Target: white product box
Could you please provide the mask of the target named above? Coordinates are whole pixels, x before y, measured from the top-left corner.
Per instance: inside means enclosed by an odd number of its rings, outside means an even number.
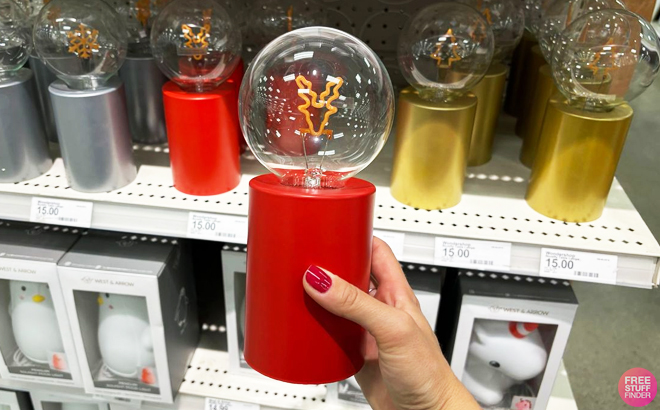
[[[443,289],[439,335],[443,351],[450,362],[453,371],[484,409],[527,410],[542,410],[546,408],[568,339],[578,304],[569,282],[565,281],[498,273],[462,271],[453,275],[449,274]]]
[[[32,410],[30,402],[30,397],[28,393],[24,392],[20,392],[0,389],[0,410]]]
[[[58,272],[80,363],[85,392],[110,399],[142,400],[165,403],[173,402],[199,340],[196,293],[190,260],[189,245],[171,239],[103,232],[96,232],[85,236],[59,261]]]
[[[29,392],[34,410],[109,410],[110,408],[107,402],[100,401],[78,395],[73,395],[55,394],[47,392],[35,391],[34,390]]]
[[[231,372],[262,378],[266,377],[253,370],[245,361],[243,353],[245,324],[246,267],[246,247],[225,245],[221,253],[223,272],[223,281],[225,296],[227,339],[229,358],[229,368]]]
[[[435,330],[440,305],[441,277],[444,269],[435,267],[430,267],[422,265],[408,264],[403,264],[402,268],[412,289],[418,299],[422,312],[428,321],[431,327]],[[361,407],[369,407],[368,403],[362,392],[362,391],[355,378],[351,377],[349,379],[328,385],[327,402],[342,405],[351,405]]]
[[[0,222],[0,330],[0,377],[7,379],[80,387],[82,383],[68,318],[57,274],[57,263],[79,238],[79,231],[75,229],[45,226],[32,223],[10,222]]]

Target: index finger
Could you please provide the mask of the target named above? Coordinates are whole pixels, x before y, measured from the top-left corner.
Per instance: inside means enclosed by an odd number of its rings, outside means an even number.
[[[374,235],[372,249],[372,274],[378,283],[376,287],[387,286],[391,286],[395,289],[402,289],[412,291],[398,261],[390,248],[384,241]]]

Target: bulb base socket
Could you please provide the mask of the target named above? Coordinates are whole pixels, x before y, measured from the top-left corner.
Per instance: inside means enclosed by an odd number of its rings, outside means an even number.
[[[555,85],[553,76],[549,65],[546,64],[540,68],[536,81],[530,107],[527,114],[527,118],[524,121],[518,120],[522,127],[520,136],[522,137],[523,143],[520,155],[520,161],[529,168],[532,167],[538,146],[541,131],[548,102],[551,97],[559,92]]]
[[[302,384],[320,384],[334,382],[350,377],[359,371],[364,363],[364,330],[356,324],[327,312],[303,291],[303,276],[310,265],[315,265],[336,274],[367,293],[370,279],[375,193],[375,185],[356,178],[347,179],[345,187],[337,189],[308,189],[282,185],[276,175],[268,174],[253,178],[250,182],[249,204],[246,300],[245,359],[252,368],[269,377],[286,382]]]
[[[489,162],[492,156],[492,150],[496,128],[502,105],[502,99],[508,68],[501,63],[496,63],[491,66],[482,80],[472,89],[472,93],[477,97],[478,102],[475,117],[469,153],[468,166],[478,166]]]
[[[603,212],[632,118],[634,112],[628,104],[620,105],[610,112],[596,113],[583,111],[569,106],[564,98],[557,95],[551,98],[548,104],[526,196],[527,203],[535,210],[548,217],[568,222],[588,222],[599,218]]]
[[[38,106],[37,95],[31,69],[22,68],[9,83],[0,85],[0,183],[14,183],[35,178],[46,172],[52,165],[52,160],[49,154],[48,143]]]
[[[236,84],[227,81],[212,91],[198,93],[186,92],[170,80],[163,87],[164,105],[171,164],[175,189],[187,194],[204,196],[220,194],[232,190],[239,184],[241,175],[240,170],[238,103]]]
[[[470,93],[447,103],[438,103],[422,100],[411,86],[402,91],[399,97],[395,149],[391,183],[391,192],[394,198],[405,204],[416,208],[429,209],[447,209],[460,203],[478,99]]]

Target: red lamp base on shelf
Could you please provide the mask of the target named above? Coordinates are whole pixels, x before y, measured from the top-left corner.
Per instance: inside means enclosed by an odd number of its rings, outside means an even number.
[[[238,105],[240,87],[244,76],[244,63],[242,59],[240,59],[234,71],[230,77],[227,81],[235,84],[235,97]],[[241,155],[248,149],[248,145],[243,136],[242,130],[238,118],[238,109],[237,111],[237,115],[238,141]]]
[[[327,312],[306,295],[301,282],[308,267],[313,264],[330,271],[367,292],[370,280],[375,188],[370,182],[354,178],[349,180],[343,189],[308,189],[281,185],[277,177],[269,173],[250,180],[247,267],[245,359],[252,368],[271,378],[291,383],[306,384],[318,384],[334,382],[348,378],[358,372],[364,364],[364,330],[356,324]]]
[[[240,183],[240,160],[236,85],[232,82],[224,82],[216,90],[200,93],[185,92],[177,85],[170,81],[163,86],[164,105],[171,164],[175,188],[184,193],[194,195],[215,195],[230,191]]]

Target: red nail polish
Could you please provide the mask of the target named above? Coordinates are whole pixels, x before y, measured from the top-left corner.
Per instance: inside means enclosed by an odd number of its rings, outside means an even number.
[[[314,265],[310,265],[307,270],[305,274],[305,279],[309,285],[310,285],[317,291],[321,293],[326,293],[332,284],[332,280],[323,270],[318,267]]]

